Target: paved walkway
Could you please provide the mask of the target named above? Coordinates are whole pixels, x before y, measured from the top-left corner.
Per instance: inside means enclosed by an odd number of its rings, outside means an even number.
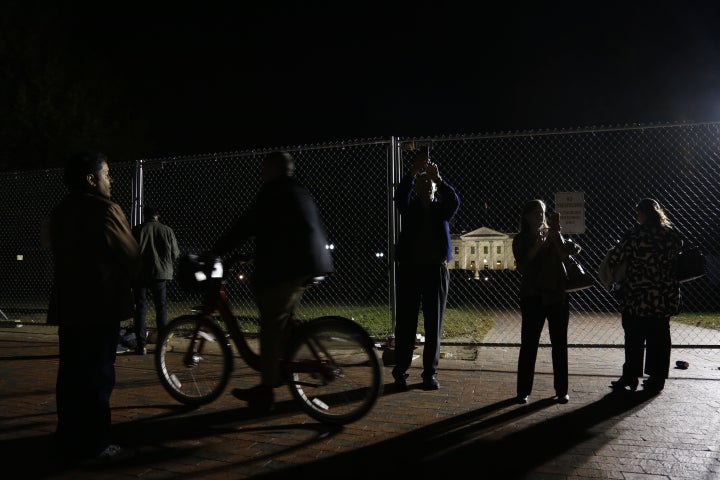
[[[174,402],[157,383],[151,356],[119,355],[117,363],[118,384],[112,399],[114,432],[119,442],[133,447],[137,455],[126,461],[104,466],[66,467],[49,453],[49,440],[55,426],[54,383],[57,365],[57,337],[52,327],[0,328],[0,454],[6,478],[99,479],[166,479],[189,478],[216,479],[271,478],[351,479],[418,478],[547,479],[700,480],[720,479],[720,353],[715,350],[673,350],[673,359],[690,361],[690,369],[672,371],[665,390],[654,398],[643,394],[609,395],[608,382],[618,376],[622,362],[622,349],[571,349],[570,404],[554,403],[549,348],[540,350],[533,396],[527,406],[514,404],[517,348],[494,347],[445,349],[454,355],[441,360],[441,390],[429,393],[416,387],[405,393],[392,393],[390,385],[374,410],[358,422],[339,428],[320,425],[295,408],[286,390],[279,390],[276,412],[257,419],[228,392],[213,404],[193,410]],[[230,386],[256,384],[258,374],[239,367]],[[420,382],[420,369],[416,360],[409,383]]]
[[[624,342],[624,332],[621,325],[621,317],[618,313],[571,312],[568,334],[568,340],[571,345],[595,345],[600,344],[622,346]],[[503,312],[499,311],[494,318],[494,326],[484,338],[483,342],[491,344],[517,344],[520,338],[521,318],[520,312],[507,310]],[[720,345],[720,330],[715,330],[688,325],[673,321],[671,325],[671,335],[675,345]],[[549,345],[550,341],[547,328],[545,328],[541,337],[541,342]]]

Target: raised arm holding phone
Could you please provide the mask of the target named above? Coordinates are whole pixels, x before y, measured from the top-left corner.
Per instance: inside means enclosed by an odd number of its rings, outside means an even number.
[[[393,370],[394,383],[396,390],[407,390],[408,369],[411,365],[418,324],[418,316],[421,307],[423,312],[425,340],[423,355],[422,387],[427,390],[437,390],[441,386],[436,376],[440,355],[440,342],[449,286],[449,274],[447,264],[453,257],[449,231],[449,222],[458,210],[460,199],[454,188],[441,179],[437,164],[430,161],[429,152],[420,152],[397,188],[394,199],[402,220],[402,227],[396,249],[397,273],[397,315],[395,329],[395,350],[396,364]]]

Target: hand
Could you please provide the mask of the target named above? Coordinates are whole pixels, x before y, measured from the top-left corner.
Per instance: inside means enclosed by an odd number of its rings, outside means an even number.
[[[205,264],[213,264],[218,257],[218,255],[211,251],[202,251],[198,256],[198,260]]]
[[[429,160],[426,154],[422,153],[417,156],[417,157],[412,166],[410,170],[411,175],[415,176],[426,169],[429,163]]]
[[[440,179],[439,172],[437,164],[432,162],[428,162],[426,168],[426,172],[429,178],[435,182],[436,183],[438,183]]]

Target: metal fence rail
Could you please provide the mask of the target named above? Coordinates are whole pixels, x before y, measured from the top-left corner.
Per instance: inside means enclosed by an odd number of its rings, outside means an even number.
[[[392,334],[393,288],[392,247],[399,223],[391,203],[393,189],[421,147],[430,149],[444,179],[456,187],[463,203],[452,225],[456,258],[451,264],[452,280],[444,336],[447,342],[491,345],[518,344],[520,319],[516,304],[519,279],[509,246],[519,224],[519,209],[527,199],[542,198],[553,208],[556,192],[583,192],[586,232],[570,236],[584,248],[578,259],[593,273],[607,250],[634,224],[634,206],[641,197],[656,197],[685,239],[702,247],[708,258],[708,276],[683,285],[684,312],[711,317],[719,313],[717,259],[720,224],[713,200],[718,198],[717,176],[720,129],[718,122],[701,124],[606,128],[409,139],[379,139],[289,148],[297,160],[297,176],[313,192],[326,224],[338,273],[307,294],[299,313],[310,315],[323,309],[353,317],[362,324],[372,324],[378,338]],[[206,251],[225,228],[248,206],[260,184],[258,166],[263,150],[197,156],[142,160],[125,164],[112,164],[113,196],[133,221],[139,221],[142,203],[160,207],[163,221],[174,228],[182,251]],[[0,269],[0,309],[9,319],[44,321],[52,269],[50,254],[43,231],[50,212],[64,194],[61,170],[0,173]],[[572,345],[617,346],[623,342],[616,302],[598,283],[594,288],[572,294],[570,340]],[[673,343],[677,346],[718,346],[720,338],[716,330],[673,322]],[[253,309],[246,279],[234,278],[228,286],[238,308]],[[171,316],[182,314],[197,300],[170,283]],[[618,325],[608,330],[607,321]]]

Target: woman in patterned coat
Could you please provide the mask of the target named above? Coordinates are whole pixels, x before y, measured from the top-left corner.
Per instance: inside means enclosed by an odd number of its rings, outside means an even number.
[[[669,374],[671,349],[670,318],[679,312],[680,290],[674,267],[683,244],[681,237],[672,227],[662,208],[656,200],[645,198],[636,205],[636,216],[639,226],[628,232],[609,255],[609,266],[612,271],[625,264],[627,268],[626,277],[622,285],[620,301],[625,341],[625,361],[621,378],[612,382],[612,388],[637,390],[639,376],[643,377],[643,357],[645,353],[645,365],[644,372],[650,377],[642,383],[645,390],[654,393],[661,391]]]

